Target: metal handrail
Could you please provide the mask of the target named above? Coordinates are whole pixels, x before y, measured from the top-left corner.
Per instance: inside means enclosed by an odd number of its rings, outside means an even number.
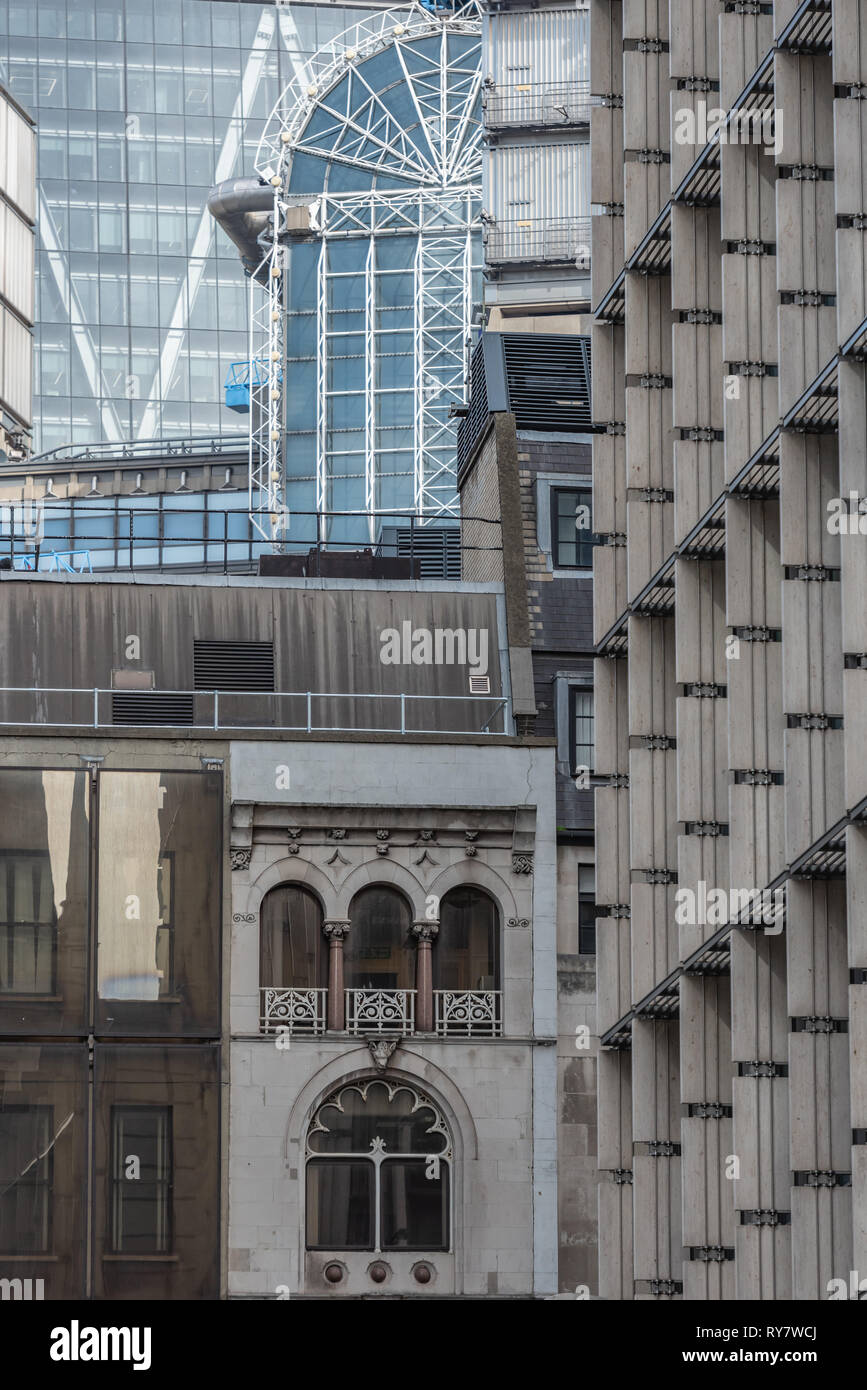
[[[514,82],[492,85],[485,90],[482,103],[484,124],[488,130],[516,126],[557,126],[566,127],[589,124],[592,107],[600,104],[599,98],[591,95],[589,81],[575,81],[571,82],[529,83]]]
[[[334,691],[263,691],[140,689],[126,690],[109,687],[0,687],[0,696],[28,694],[34,697],[51,696],[88,696],[90,718],[53,721],[30,718],[0,720],[0,727],[36,726],[42,728],[89,727],[95,729],[139,728],[132,720],[129,724],[99,718],[101,697],[120,695],[144,699],[157,696],[184,696],[212,701],[212,718],[205,722],[176,723],[170,720],[159,721],[147,720],[147,727],[157,727],[232,732],[243,729],[248,732],[355,733],[414,735],[427,733],[436,734],[497,735],[489,727],[494,718],[502,712],[505,732],[511,721],[511,705],[508,697],[499,695],[464,695]],[[342,699],[399,702],[400,725],[385,726],[350,724],[319,725],[313,722],[313,701],[318,699],[335,700]],[[440,705],[452,703],[476,705],[481,702],[494,703],[494,710],[480,727],[457,729],[443,724],[430,728],[411,728],[407,726],[407,707],[415,703],[433,701]],[[240,696],[248,704],[254,698],[275,701],[279,699],[296,699],[304,702],[305,720],[297,724],[228,722],[221,715],[220,700]]]
[[[58,569],[54,556],[89,550],[92,569],[98,572],[145,570],[182,567],[227,573],[241,565],[253,566],[271,547],[254,533],[246,508],[160,506],[161,495],[153,495],[153,505],[125,506],[127,494],[115,497],[44,497],[17,503],[0,501],[0,507],[17,505],[40,508],[40,539],[38,545],[30,535],[0,532],[0,549],[11,557],[13,569],[31,572]],[[432,524],[431,518],[415,513],[384,512],[378,514],[381,521],[409,531],[408,544],[380,539],[374,542],[285,538],[296,554],[367,551],[413,561],[425,558],[425,541],[444,530],[457,531],[459,523],[472,522],[501,527],[501,519],[467,516],[453,518],[453,525]],[[294,520],[365,517],[369,513],[298,511],[292,513]],[[75,535],[78,521],[104,521],[105,536]],[[470,544],[459,535],[455,551],[502,551],[502,543]],[[174,559],[175,553],[188,545],[202,552],[194,559]],[[63,534],[43,535],[46,522],[66,523]],[[230,534],[239,521],[243,523],[244,535]],[[184,531],[177,530],[185,520],[190,524]],[[197,534],[185,533],[199,523]],[[138,560],[141,553],[154,558]],[[17,563],[24,554],[27,563]],[[177,494],[165,494],[162,501]],[[48,545],[63,548],[49,550]]]
[[[86,460],[96,461],[103,457],[131,458],[135,457],[182,456],[216,454],[227,452],[248,453],[249,444],[247,432],[228,435],[188,435],[166,439],[107,441],[97,441],[82,445],[71,444],[63,445],[31,457],[28,465],[51,460],[65,461]]]
[[[497,221],[488,221],[484,237],[488,262],[530,261],[568,263],[589,271],[590,255],[591,220],[585,217],[567,218],[529,217]]]

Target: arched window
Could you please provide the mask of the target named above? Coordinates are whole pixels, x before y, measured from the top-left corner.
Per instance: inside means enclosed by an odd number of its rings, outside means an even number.
[[[345,984],[347,989],[410,990],[414,987],[415,945],[410,933],[412,913],[406,900],[398,891],[382,886],[373,886],[360,891],[352,901],[349,912],[350,928],[344,947]]]
[[[262,987],[314,989],[324,987],[326,963],[323,947],[323,912],[318,899],[306,888],[293,884],[285,884],[272,889],[262,901],[260,923],[260,983]]]
[[[486,991],[499,989],[499,912],[493,899],[485,892],[474,886],[464,886],[452,890],[443,897],[440,906],[440,928],[433,954],[434,989],[456,991]]]
[[[445,1119],[427,1095],[403,1083],[375,1079],[343,1085],[319,1106],[308,1129],[306,1172],[306,1233],[308,1250],[442,1251],[450,1248],[450,1173],[453,1149]]]

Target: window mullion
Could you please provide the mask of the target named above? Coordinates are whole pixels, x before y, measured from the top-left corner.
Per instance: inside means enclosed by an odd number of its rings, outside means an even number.
[[[374,1254],[381,1254],[381,1167],[383,1159],[382,1154],[377,1153],[372,1156],[375,1170],[375,1189],[374,1194],[375,1208]]]

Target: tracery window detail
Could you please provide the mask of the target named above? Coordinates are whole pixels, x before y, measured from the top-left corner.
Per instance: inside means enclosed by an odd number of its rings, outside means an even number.
[[[335,1251],[444,1251],[450,1248],[450,1220],[452,1145],[446,1120],[428,1095],[404,1083],[377,1078],[345,1084],[321,1103],[312,1120],[306,1137],[307,1249]]]

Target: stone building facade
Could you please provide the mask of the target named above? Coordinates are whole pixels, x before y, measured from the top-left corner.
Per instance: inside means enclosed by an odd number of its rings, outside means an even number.
[[[500,517],[503,539],[502,567],[509,652],[531,668],[521,715],[534,736],[556,740],[557,877],[559,1289],[563,1295],[593,1296],[596,1292],[595,910],[592,789],[595,775],[593,723],[591,436],[587,431],[589,392],[582,395],[581,370],[586,361],[583,338],[540,336],[538,348],[524,336],[487,333],[476,350],[471,377],[469,412],[458,439],[464,453],[459,479],[467,560],[480,579],[501,562],[499,553],[484,549],[494,529],[484,518]],[[533,428],[536,419],[525,414],[519,387],[528,362],[533,365],[534,412],[551,403],[547,430]],[[566,393],[564,364],[568,364],[570,409],[555,405]]]
[[[255,745],[233,753],[231,1081],[228,1296],[268,1297],[281,1285],[302,1296],[524,1296],[552,1293],[555,1274],[556,1158],[553,913],[554,868],[551,749],[415,748],[296,746],[291,750],[292,791],[274,795],[274,769],[287,760],[284,746]],[[317,1125],[323,1101],[347,1087],[423,1107],[442,1120],[442,1140],[423,1138],[407,1171],[441,1155],[437,1187],[443,1204],[436,1239],[419,1235],[430,1215],[425,1206],[413,1216],[411,1203],[425,1197],[406,1180],[407,1241],[388,1228],[387,1191],[378,1196],[381,1225],[354,1248],[338,1239],[332,1200],[330,1233],[317,1207]],[[323,987],[273,990],[262,948],[268,897],[293,884],[313,901]],[[449,908],[470,896],[490,906],[491,975],[458,978],[466,923]],[[381,1182],[386,1183],[395,1139],[385,1131]],[[373,941],[364,908],[374,894],[380,925]],[[389,902],[400,904],[393,932],[387,923]],[[443,981],[482,989],[442,988]]]

